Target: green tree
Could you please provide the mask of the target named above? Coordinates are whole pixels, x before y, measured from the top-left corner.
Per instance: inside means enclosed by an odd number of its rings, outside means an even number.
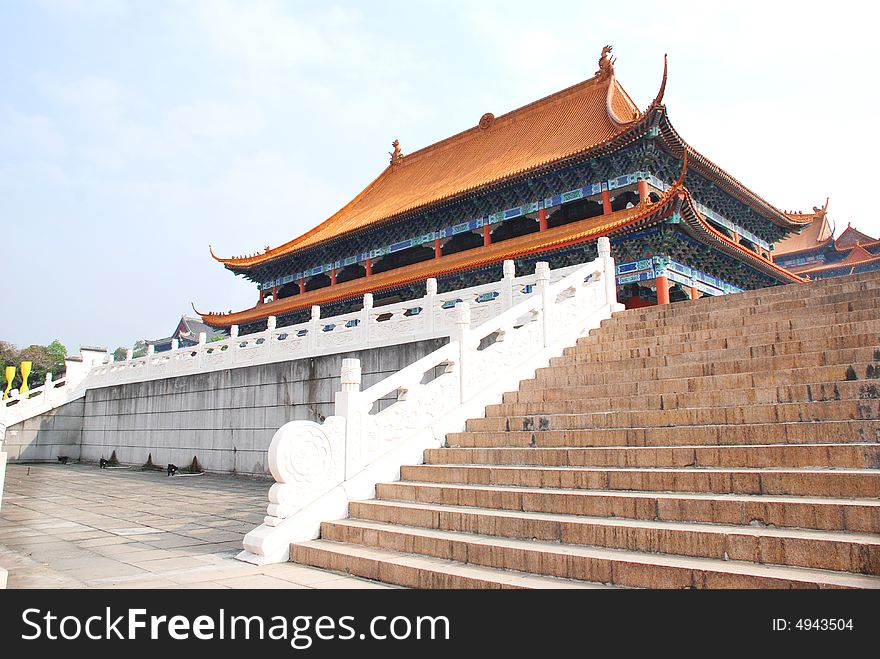
[[[147,353],[147,344],[145,340],[141,339],[136,342],[133,348],[133,358],[137,358],[145,356]]]
[[[57,339],[55,339],[46,347],[52,359],[52,367],[51,372],[60,377],[66,371],[65,360],[68,354],[67,348]]]
[[[127,355],[127,349],[124,347],[119,347],[113,351],[113,359],[117,362],[125,360]]]
[[[20,389],[22,382],[21,365],[22,361],[32,361],[32,368],[28,380],[29,389],[44,385],[46,373],[52,372],[54,381],[63,376],[65,369],[64,360],[67,354],[66,348],[60,341],[56,340],[46,346],[34,344],[21,350],[9,342],[0,341],[0,360],[3,372],[1,376],[4,391],[6,386],[5,373],[5,366],[15,366],[16,372],[12,387],[14,389]]]

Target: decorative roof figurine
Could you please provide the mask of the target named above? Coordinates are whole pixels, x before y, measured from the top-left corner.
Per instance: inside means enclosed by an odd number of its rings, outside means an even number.
[[[389,152],[391,165],[399,164],[403,159],[403,155],[400,146],[399,140],[395,139],[392,143],[394,150],[393,152]]]
[[[616,61],[616,58],[613,59],[609,56],[613,49],[611,45],[607,45],[602,48],[600,59],[598,60],[599,69],[595,74],[600,80],[604,80],[610,77],[614,72],[613,66]]]

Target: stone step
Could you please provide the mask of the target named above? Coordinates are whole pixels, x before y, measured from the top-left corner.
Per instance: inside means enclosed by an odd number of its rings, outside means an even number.
[[[627,351],[637,350],[642,351],[653,350],[652,354],[665,353],[669,350],[708,349],[728,347],[742,347],[763,343],[820,340],[838,341],[845,337],[861,335],[876,336],[880,333],[880,319],[874,320],[826,326],[819,331],[815,327],[792,329],[774,329],[763,331],[756,330],[732,332],[724,328],[710,330],[692,331],[685,328],[678,333],[672,332],[659,334],[646,341],[644,337],[625,339],[618,336],[612,341],[606,340],[606,331],[592,330],[591,334],[578,339],[575,346],[568,347],[563,350],[563,356],[582,352],[593,355],[599,348],[602,352]],[[851,347],[845,345],[831,347]],[[640,353],[633,356],[645,356]]]
[[[679,492],[704,492],[738,494],[759,494],[846,497],[880,497],[880,469],[831,469],[813,468],[787,469],[722,468],[675,468],[573,467],[423,464],[401,467],[401,480],[447,483],[461,483],[534,487]]]
[[[617,428],[716,425],[729,424],[778,423],[854,420],[880,420],[880,399],[861,400],[824,401],[797,403],[686,408],[636,411],[611,411],[607,412],[539,414],[524,416],[490,417],[471,419],[466,422],[466,431],[489,432],[520,430],[530,431],[575,430],[594,428]]]
[[[415,503],[379,501],[362,501],[350,503],[349,514],[354,519],[432,529],[527,540],[531,539],[568,544],[778,565],[783,565],[875,575],[880,574],[880,535],[861,534],[795,529],[604,518]]]
[[[880,339],[875,331],[843,337],[811,337],[794,341],[785,341],[773,334],[764,334],[762,340],[738,347],[726,345],[727,341],[715,340],[710,348],[692,343],[682,343],[662,348],[655,347],[619,350],[615,348],[591,349],[581,348],[577,351],[550,359],[550,367],[590,364],[636,359],[659,360],[651,363],[659,365],[669,365],[719,359],[764,359],[776,356],[861,348],[872,348],[875,352],[874,359],[880,360]],[[698,342],[702,344],[711,342]]]
[[[876,277],[876,273],[862,273],[851,276],[863,278],[847,280],[850,276],[812,282],[805,284],[793,284],[742,292],[733,295],[706,297],[695,300],[688,300],[674,303],[670,305],[659,305],[624,311],[618,314],[636,314],[647,317],[670,317],[691,313],[695,309],[713,309],[741,306],[745,307],[771,305],[785,299],[796,300],[807,297],[819,299],[859,292],[869,292],[880,288],[880,282]]]
[[[570,430],[447,433],[446,444],[450,447],[598,447],[621,446],[694,446],[775,444],[880,443],[880,420],[862,421],[841,421],[781,423],[732,424],[674,427],[599,428]]]
[[[579,588],[606,588],[610,586],[573,580],[542,576],[443,560],[372,547],[339,543],[326,540],[315,540],[291,545],[291,560],[309,566],[342,572],[356,576],[412,588],[427,589],[556,589]]]
[[[695,522],[750,526],[768,526],[862,533],[880,533],[880,499],[853,499],[807,496],[802,497],[762,495],[585,490],[554,488],[538,488],[468,484],[442,484],[410,481],[377,484],[377,497],[381,500],[414,502],[518,511],[675,522]]]
[[[688,377],[717,374],[789,370],[821,366],[862,363],[873,365],[873,374],[880,378],[880,347],[872,346],[834,350],[822,350],[799,353],[774,355],[757,358],[750,357],[747,351],[733,350],[710,351],[701,359],[690,360],[685,357],[646,357],[612,361],[548,366],[536,370],[535,380],[566,378],[570,376],[582,377],[586,374],[596,377],[609,373],[629,373],[636,371],[643,373],[642,378],[659,379],[666,377]]]
[[[558,448],[443,448],[425,450],[425,464],[485,465],[620,467],[667,467],[774,468],[827,467],[837,469],[880,469],[880,444],[801,444],[779,445],[648,447]]]
[[[771,588],[880,588],[880,578],[856,574],[788,567],[760,565],[744,562],[657,554],[478,535],[443,531],[357,520],[322,523],[322,539],[400,552],[424,555],[446,560],[555,577],[631,587],[672,588],[739,588],[748,587]],[[297,548],[293,545],[292,554],[299,559]]]
[[[698,321],[681,325],[681,328],[691,334],[722,329],[731,334],[741,333],[779,331],[811,328],[817,331],[828,326],[847,323],[859,323],[877,320],[878,313],[876,309],[812,316],[805,314],[801,316],[781,315],[777,320],[749,317],[715,319],[707,321]],[[608,328],[600,328],[592,330],[592,336],[596,336],[598,343],[639,338],[647,339],[674,329],[661,324],[643,329],[612,331]]]
[[[592,366],[582,368],[577,374],[557,375],[546,369],[539,369],[536,378],[520,381],[520,391],[547,388],[563,388],[578,386],[650,381],[677,380],[692,378],[707,378],[727,375],[740,377],[730,379],[727,384],[732,388],[745,388],[749,381],[755,387],[791,384],[802,382],[835,382],[865,380],[876,383],[880,377],[880,363],[873,361],[858,361],[810,365],[803,362],[819,362],[832,357],[819,354],[809,359],[798,356],[779,357],[759,362],[732,361],[664,367],[619,369],[600,369]],[[791,365],[799,360],[802,365],[798,366]]]
[[[532,379],[521,381],[519,391],[504,393],[503,402],[529,401],[527,402],[601,398],[616,395],[621,397],[706,392],[726,392],[732,390],[754,389],[758,391],[776,388],[803,385],[811,388],[822,387],[832,392],[832,400],[835,386],[851,383],[864,391],[864,398],[874,398],[880,383],[877,378],[878,368],[873,361],[868,363],[804,368],[778,372],[770,371],[684,377],[672,377],[652,380],[633,377],[625,380],[602,375],[596,383],[575,382],[570,384],[558,383],[554,386],[548,386],[548,381]]]
[[[652,327],[679,327],[699,323],[716,321],[720,322],[735,318],[743,320],[740,324],[749,325],[749,321],[761,321],[790,318],[800,316],[826,315],[857,312],[867,310],[880,310],[880,288],[869,291],[851,293],[845,296],[835,296],[836,299],[820,298],[801,298],[765,305],[756,305],[746,306],[740,305],[711,309],[695,306],[690,309],[689,313],[648,317],[644,314],[619,314],[603,321],[600,327],[616,332],[627,331]]]
[[[589,394],[575,394],[570,398],[557,398],[545,401],[540,395],[530,400],[527,396],[520,397],[516,391],[504,394],[504,403],[486,406],[486,417],[523,416],[541,414],[567,414],[606,411],[650,410],[712,407],[727,405],[752,405],[798,403],[826,401],[867,401],[880,399],[880,383],[851,381],[845,382],[804,384],[758,388],[749,388],[718,390],[714,389],[638,395],[629,392],[636,387],[629,387],[623,392],[611,385],[599,385]]]
[[[692,313],[694,309],[713,309],[735,307],[769,306],[787,300],[798,300],[808,296],[821,300],[837,296],[871,292],[880,287],[880,282],[871,277],[859,282],[845,282],[838,279],[833,282],[813,282],[804,286],[792,285],[752,290],[732,295],[703,297],[697,300],[686,300],[667,305],[649,306],[618,313],[629,313],[647,317],[670,317]]]

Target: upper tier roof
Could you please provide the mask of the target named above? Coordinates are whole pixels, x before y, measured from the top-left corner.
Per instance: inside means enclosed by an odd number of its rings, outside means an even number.
[[[213,257],[233,270],[245,270],[274,259],[430,206],[568,158],[596,151],[640,128],[643,120],[659,110],[664,117],[662,102],[666,81],[666,68],[658,96],[642,113],[617,80],[606,48],[594,77],[498,117],[486,113],[476,126],[410,154],[401,154],[396,139],[390,165],[349,203],[315,228],[288,242],[260,253],[229,258]],[[730,189],[771,221],[790,230],[799,228],[810,222],[795,214],[784,215],[684,143],[667,122],[664,127],[676,149],[689,152],[694,159],[694,170],[720,180],[723,189]]]
[[[477,126],[412,153],[395,158],[377,178],[349,203],[321,224],[295,239],[259,254],[243,257],[215,258],[225,264],[245,267],[359,230],[391,217],[447,199],[591,149],[622,133],[641,113],[611,71],[594,77],[498,117],[486,113]]]

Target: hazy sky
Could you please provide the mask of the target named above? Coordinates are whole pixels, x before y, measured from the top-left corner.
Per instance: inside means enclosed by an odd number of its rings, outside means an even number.
[[[675,128],[693,146],[778,207],[808,210],[831,196],[830,215],[841,231],[849,221],[874,237],[880,234],[873,155],[880,152],[878,11],[873,3],[697,2],[453,2],[296,2],[289,0],[0,0],[0,338],[22,345],[61,339],[74,353],[80,344],[130,345],[139,338],[166,337],[190,306],[220,310],[251,307],[257,299],[256,286],[236,277],[209,258],[209,242],[220,256],[252,252],[287,241],[325,219],[369,183],[387,164],[391,141],[399,137],[404,154],[474,125],[485,111],[498,115],[593,75],[602,45],[613,44],[618,78],[642,108],[654,97],[660,81],[663,53],[669,53],[670,73],[666,101]]]

